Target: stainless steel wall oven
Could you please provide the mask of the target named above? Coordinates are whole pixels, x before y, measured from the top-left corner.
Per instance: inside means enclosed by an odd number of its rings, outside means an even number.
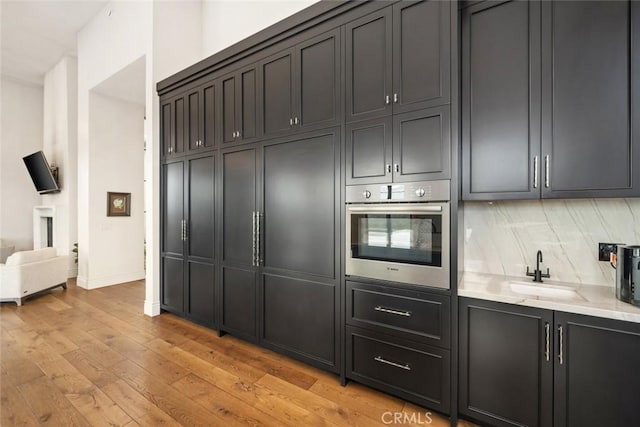
[[[448,289],[450,285],[450,232],[449,181],[433,181],[387,185],[365,185],[348,187],[346,195],[346,256],[345,271],[347,275],[378,279]]]

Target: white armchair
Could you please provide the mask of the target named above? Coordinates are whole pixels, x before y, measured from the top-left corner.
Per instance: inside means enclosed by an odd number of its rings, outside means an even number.
[[[60,286],[66,289],[66,282],[68,275],[68,256],[57,256],[56,248],[45,248],[34,250],[17,252],[8,257],[5,264],[0,264],[0,302],[13,301],[20,306],[27,297]]]

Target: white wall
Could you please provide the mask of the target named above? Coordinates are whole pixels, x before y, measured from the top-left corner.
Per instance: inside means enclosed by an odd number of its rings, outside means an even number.
[[[21,157],[42,149],[43,143],[43,88],[2,78],[0,85],[0,195],[0,237],[6,244],[15,246],[15,251],[33,249],[33,207],[41,204],[41,196],[37,193]],[[50,153],[45,152],[46,157],[50,157]]]
[[[65,57],[51,70],[45,75],[44,84],[44,126],[43,149],[47,155],[47,160],[59,167],[59,178],[60,192],[42,196],[42,204],[48,206],[55,206],[56,217],[55,230],[55,245],[60,255],[69,255],[77,238],[77,60],[72,57]],[[74,255],[69,257],[69,277],[77,276],[77,268]]]
[[[89,224],[91,232],[88,250],[90,275],[86,287],[90,289],[108,285],[143,279],[145,275],[144,266],[144,186],[143,179],[144,133],[144,106],[111,98],[92,92],[90,96],[90,116],[89,136],[91,143],[90,161],[91,165]],[[106,199],[108,191],[131,193],[130,217],[110,217],[106,215]],[[86,249],[80,246],[80,253]]]
[[[268,0],[203,0],[202,11],[202,28],[203,42],[202,51],[203,57],[209,56],[240,41],[245,38],[317,2],[313,0],[282,0],[278,1]]]

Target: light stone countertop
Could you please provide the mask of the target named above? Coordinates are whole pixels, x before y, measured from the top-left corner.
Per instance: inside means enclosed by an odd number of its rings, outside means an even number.
[[[533,282],[531,277],[517,277],[465,272],[458,286],[458,296],[468,297],[539,308],[640,323],[640,307],[620,301],[615,296],[615,287],[564,283],[546,279],[542,284]],[[540,296],[532,295],[540,288],[551,288],[550,293],[558,293],[559,295],[546,295]],[[525,294],[514,291],[510,283],[523,284]],[[575,294],[570,294],[570,289],[575,289]]]

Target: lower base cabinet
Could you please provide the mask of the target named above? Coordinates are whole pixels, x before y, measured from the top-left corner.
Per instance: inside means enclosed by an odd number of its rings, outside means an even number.
[[[424,291],[414,286],[391,286],[347,280],[346,374],[348,378],[445,414],[450,414],[451,376],[450,327],[450,296],[442,293]]]
[[[634,368],[640,354],[640,324],[474,299],[460,298],[459,313],[460,364],[459,369],[459,415],[484,425],[503,426],[629,426],[639,424],[638,406],[640,391],[640,370]]]

